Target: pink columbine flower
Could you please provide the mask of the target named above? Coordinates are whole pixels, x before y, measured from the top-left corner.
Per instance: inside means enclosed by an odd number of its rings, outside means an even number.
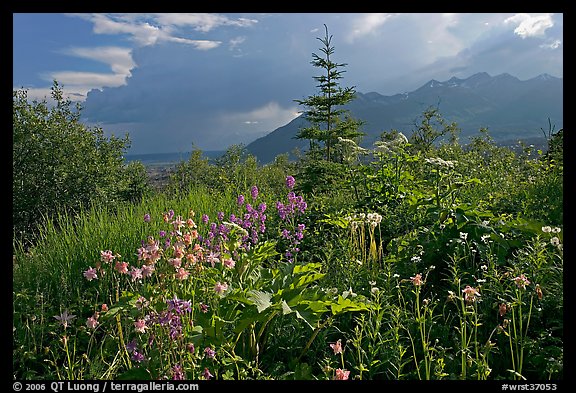
[[[145,333],[148,326],[146,326],[146,322],[142,319],[138,319],[138,320],[134,322],[135,331],[139,333]]]
[[[97,320],[97,316],[95,319],[96,314],[93,316],[88,318],[86,322],[87,327],[91,329],[95,329],[98,325],[99,323]]]
[[[336,354],[344,352],[341,344],[341,339],[338,339],[336,343],[330,344],[330,346],[333,350],[335,355]]]
[[[179,268],[181,265],[181,259],[179,258],[170,258],[168,261],[168,263],[172,266],[176,268]]]
[[[350,372],[350,371],[338,368],[335,372],[335,380],[348,380]]]
[[[126,262],[122,262],[118,261],[115,265],[115,268],[119,273],[124,274],[128,274],[128,268],[129,264]]]
[[[188,278],[189,274],[189,273],[186,269],[182,268],[179,268],[176,274],[176,278],[177,278],[180,280],[184,280]]]
[[[142,279],[143,275],[142,274],[142,270],[133,266],[132,266],[130,271],[129,273],[132,279],[132,281],[136,281]]]
[[[422,277],[420,273],[419,273],[414,276],[415,277],[410,277],[410,278],[412,282],[415,286],[420,286],[423,284]]]
[[[207,304],[201,303],[199,304],[200,310],[203,313],[207,313],[208,311],[209,306]]]
[[[98,278],[96,269],[90,267],[85,271],[83,273],[84,277],[89,281],[93,280]]]
[[[505,303],[501,303],[499,306],[499,313],[500,317],[503,317],[507,312],[507,304]]]
[[[109,310],[108,306],[106,305],[108,304],[102,304],[101,309],[102,312],[105,312]]]
[[[227,268],[234,268],[235,264],[235,262],[232,258],[228,258],[223,261],[223,265]]]
[[[214,289],[217,294],[221,294],[227,290],[228,288],[228,284],[226,283],[217,282],[215,285]]]
[[[469,304],[475,302],[477,297],[481,296],[479,292],[474,288],[468,285],[467,285],[464,290],[461,291],[463,292],[465,297],[465,301]]]
[[[526,278],[524,274],[521,274],[520,276],[513,278],[513,280],[517,286],[519,288],[524,289],[527,287],[525,286],[530,284],[530,281]]]
[[[152,276],[152,275],[155,270],[155,269],[154,265],[143,265],[141,269],[142,277],[148,277]]]
[[[104,262],[110,263],[111,262],[115,259],[115,257],[110,249],[105,251],[101,251],[101,261]]]

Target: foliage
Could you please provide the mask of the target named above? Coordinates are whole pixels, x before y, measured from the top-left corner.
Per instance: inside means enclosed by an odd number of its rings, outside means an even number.
[[[123,201],[137,202],[147,192],[145,169],[141,163],[135,163],[125,167],[122,155],[129,145],[128,135],[123,140],[115,137],[106,138],[101,128],[88,128],[80,122],[80,106],[73,110],[71,101],[64,98],[62,89],[55,81],[52,90],[52,99],[56,102],[51,108],[46,100],[29,102],[26,90],[17,90],[13,92],[13,230],[16,236],[31,235],[36,225],[45,217],[52,218],[57,212],[68,211],[76,211],[92,203],[99,203],[113,205]]]

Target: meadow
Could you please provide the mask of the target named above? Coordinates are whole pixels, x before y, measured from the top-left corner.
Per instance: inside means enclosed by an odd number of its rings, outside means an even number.
[[[535,151],[528,145],[516,151],[497,146],[485,131],[465,145],[453,140],[423,147],[394,132],[367,150],[350,141],[340,140],[337,162],[302,156],[293,162],[282,156],[264,166],[238,148],[230,150],[220,161],[210,162],[198,151],[177,165],[168,185],[131,202],[86,204],[80,209],[60,212],[40,223],[33,243],[13,240],[13,378],[26,380],[177,379],[210,380],[510,380],[544,381],[563,379],[563,167],[560,132],[550,136],[548,151]]]

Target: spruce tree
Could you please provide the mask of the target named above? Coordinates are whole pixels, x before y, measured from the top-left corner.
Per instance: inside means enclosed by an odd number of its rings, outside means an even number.
[[[321,41],[323,45],[320,49],[322,57],[313,52],[311,65],[323,69],[324,73],[313,78],[318,82],[319,93],[308,97],[303,100],[294,100],[307,109],[303,113],[310,126],[301,128],[295,137],[299,139],[310,139],[310,154],[314,154],[320,152],[327,161],[342,162],[342,155],[338,153],[339,138],[355,140],[363,134],[358,130],[362,122],[352,118],[347,110],[340,108],[355,99],[356,95],[354,87],[340,87],[339,81],[345,71],[340,69],[348,64],[342,63],[335,63],[331,58],[335,49],[331,44],[332,36],[328,34],[328,29],[325,24],[325,37],[316,39]]]

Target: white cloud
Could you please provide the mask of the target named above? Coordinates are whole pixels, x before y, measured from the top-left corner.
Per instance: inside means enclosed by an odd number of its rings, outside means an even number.
[[[233,126],[237,124],[256,125],[254,124],[262,125],[267,130],[271,130],[286,124],[295,118],[299,116],[298,109],[296,106],[292,107],[284,108],[274,101],[270,101],[264,105],[247,112],[240,112],[223,114],[221,117],[221,121],[226,124]]]
[[[350,43],[354,42],[357,39],[373,33],[377,30],[383,25],[391,18],[395,16],[395,14],[377,13],[371,13],[367,14],[363,14],[353,19],[348,36],[347,35],[346,40]]]
[[[541,44],[540,47],[546,49],[555,49],[559,48],[562,44],[562,41],[558,39],[545,43]]]
[[[129,76],[131,70],[135,67],[130,48],[120,47],[114,47],[108,46],[106,47],[94,47],[90,48],[84,47],[74,47],[62,51],[62,53],[74,56],[88,59],[104,63],[110,65],[111,69],[114,73]]]
[[[533,15],[523,13],[519,13],[504,20],[505,24],[513,24],[517,25],[513,32],[523,38],[532,37],[540,37],[544,36],[547,29],[553,27],[554,23],[552,19],[553,14]]]
[[[50,87],[44,87],[40,88],[32,87],[21,87],[13,87],[13,90],[19,90],[23,89],[27,91],[27,95],[28,99],[41,101],[45,100],[49,103],[55,103],[51,96],[52,92]],[[62,91],[64,98],[67,98],[74,102],[84,101],[86,97],[87,92],[93,88],[90,86],[75,86],[69,87],[65,85],[61,84]]]
[[[191,26],[196,30],[202,32],[208,32],[220,26],[227,26],[248,27],[253,25],[258,22],[257,20],[244,18],[232,19],[226,16],[217,14],[195,13],[165,13],[161,14],[154,14],[154,18],[159,24],[164,26],[168,25],[177,26]]]

